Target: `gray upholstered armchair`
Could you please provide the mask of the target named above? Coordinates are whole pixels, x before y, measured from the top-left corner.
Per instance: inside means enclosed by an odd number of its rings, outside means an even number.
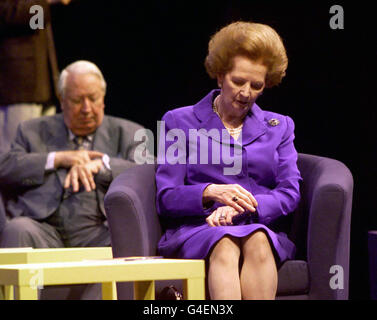
[[[306,154],[299,154],[298,165],[303,178],[303,183],[301,189],[302,199],[297,210],[285,220],[287,234],[296,243],[297,249],[296,260],[287,261],[280,267],[277,299],[348,299],[350,238],[350,231],[353,185],[353,179],[351,173],[345,165],[337,160]],[[120,175],[113,181],[105,197],[105,205],[111,234],[114,257],[156,255],[156,247],[161,235],[161,229],[155,205],[155,165],[143,165],[131,168]],[[132,283],[118,284],[118,299],[133,299]],[[171,283],[159,282],[156,285],[157,296],[162,287]],[[337,277],[335,282],[336,286],[330,284],[333,276]],[[179,286],[177,281],[174,285]]]
[[[0,190],[0,240],[1,238],[1,234],[3,229],[5,225],[7,220],[6,217],[6,213],[4,204],[3,197]]]

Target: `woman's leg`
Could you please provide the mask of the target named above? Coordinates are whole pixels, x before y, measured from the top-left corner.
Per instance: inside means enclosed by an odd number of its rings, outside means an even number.
[[[241,293],[239,273],[240,243],[240,239],[232,238],[225,235],[215,246],[210,255],[209,259],[208,282],[210,296],[212,300],[225,300],[223,299],[237,300],[241,300]]]
[[[244,260],[240,274],[242,298],[247,300],[258,299],[258,300],[265,299],[275,299],[277,287],[277,270],[274,256],[267,235],[262,231],[257,231],[247,237],[241,239],[242,245],[242,251]]]

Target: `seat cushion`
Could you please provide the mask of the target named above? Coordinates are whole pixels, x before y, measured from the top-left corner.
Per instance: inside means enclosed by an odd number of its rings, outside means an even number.
[[[277,295],[295,295],[308,293],[309,289],[309,272],[307,262],[302,260],[288,260],[283,263],[278,272],[278,284]]]

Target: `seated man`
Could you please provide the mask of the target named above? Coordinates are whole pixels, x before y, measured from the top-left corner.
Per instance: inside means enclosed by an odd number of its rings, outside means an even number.
[[[62,71],[59,81],[59,91],[62,114],[38,118],[21,123],[18,129],[17,136],[10,151],[0,155],[0,184],[3,194],[6,186],[6,210],[11,219],[6,224],[1,237],[1,247],[31,247],[38,248],[110,246],[110,237],[104,207],[104,196],[112,179],[127,168],[136,165],[134,157],[135,149],[142,147],[141,142],[134,142],[134,133],[142,126],[130,121],[104,115],[104,100],[106,89],[106,83],[101,72],[96,65],[87,61],[78,61],[71,64]]]

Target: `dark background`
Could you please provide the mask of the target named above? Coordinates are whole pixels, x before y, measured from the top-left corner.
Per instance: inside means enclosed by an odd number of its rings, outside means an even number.
[[[53,26],[60,69],[78,59],[90,60],[97,64],[103,72],[108,84],[106,100],[106,113],[133,120],[152,130],[156,134],[156,123],[168,109],[195,103],[216,86],[216,82],[208,77],[203,65],[210,36],[223,26],[238,19],[269,24],[277,30],[284,40],[289,58],[287,74],[280,86],[266,90],[258,102],[261,108],[292,116],[296,125],[296,147],[299,152],[313,154],[337,159],[346,164],[353,174],[355,184],[351,232],[350,299],[369,299],[367,230],[377,229],[377,180],[376,112],[376,32],[374,10],[370,2],[354,1],[350,4],[342,1],[266,1],[256,0],[214,1],[115,1],[77,0],[68,6],[57,5],[52,8]],[[329,25],[331,5],[342,5],[345,15],[344,30],[332,30]]]

